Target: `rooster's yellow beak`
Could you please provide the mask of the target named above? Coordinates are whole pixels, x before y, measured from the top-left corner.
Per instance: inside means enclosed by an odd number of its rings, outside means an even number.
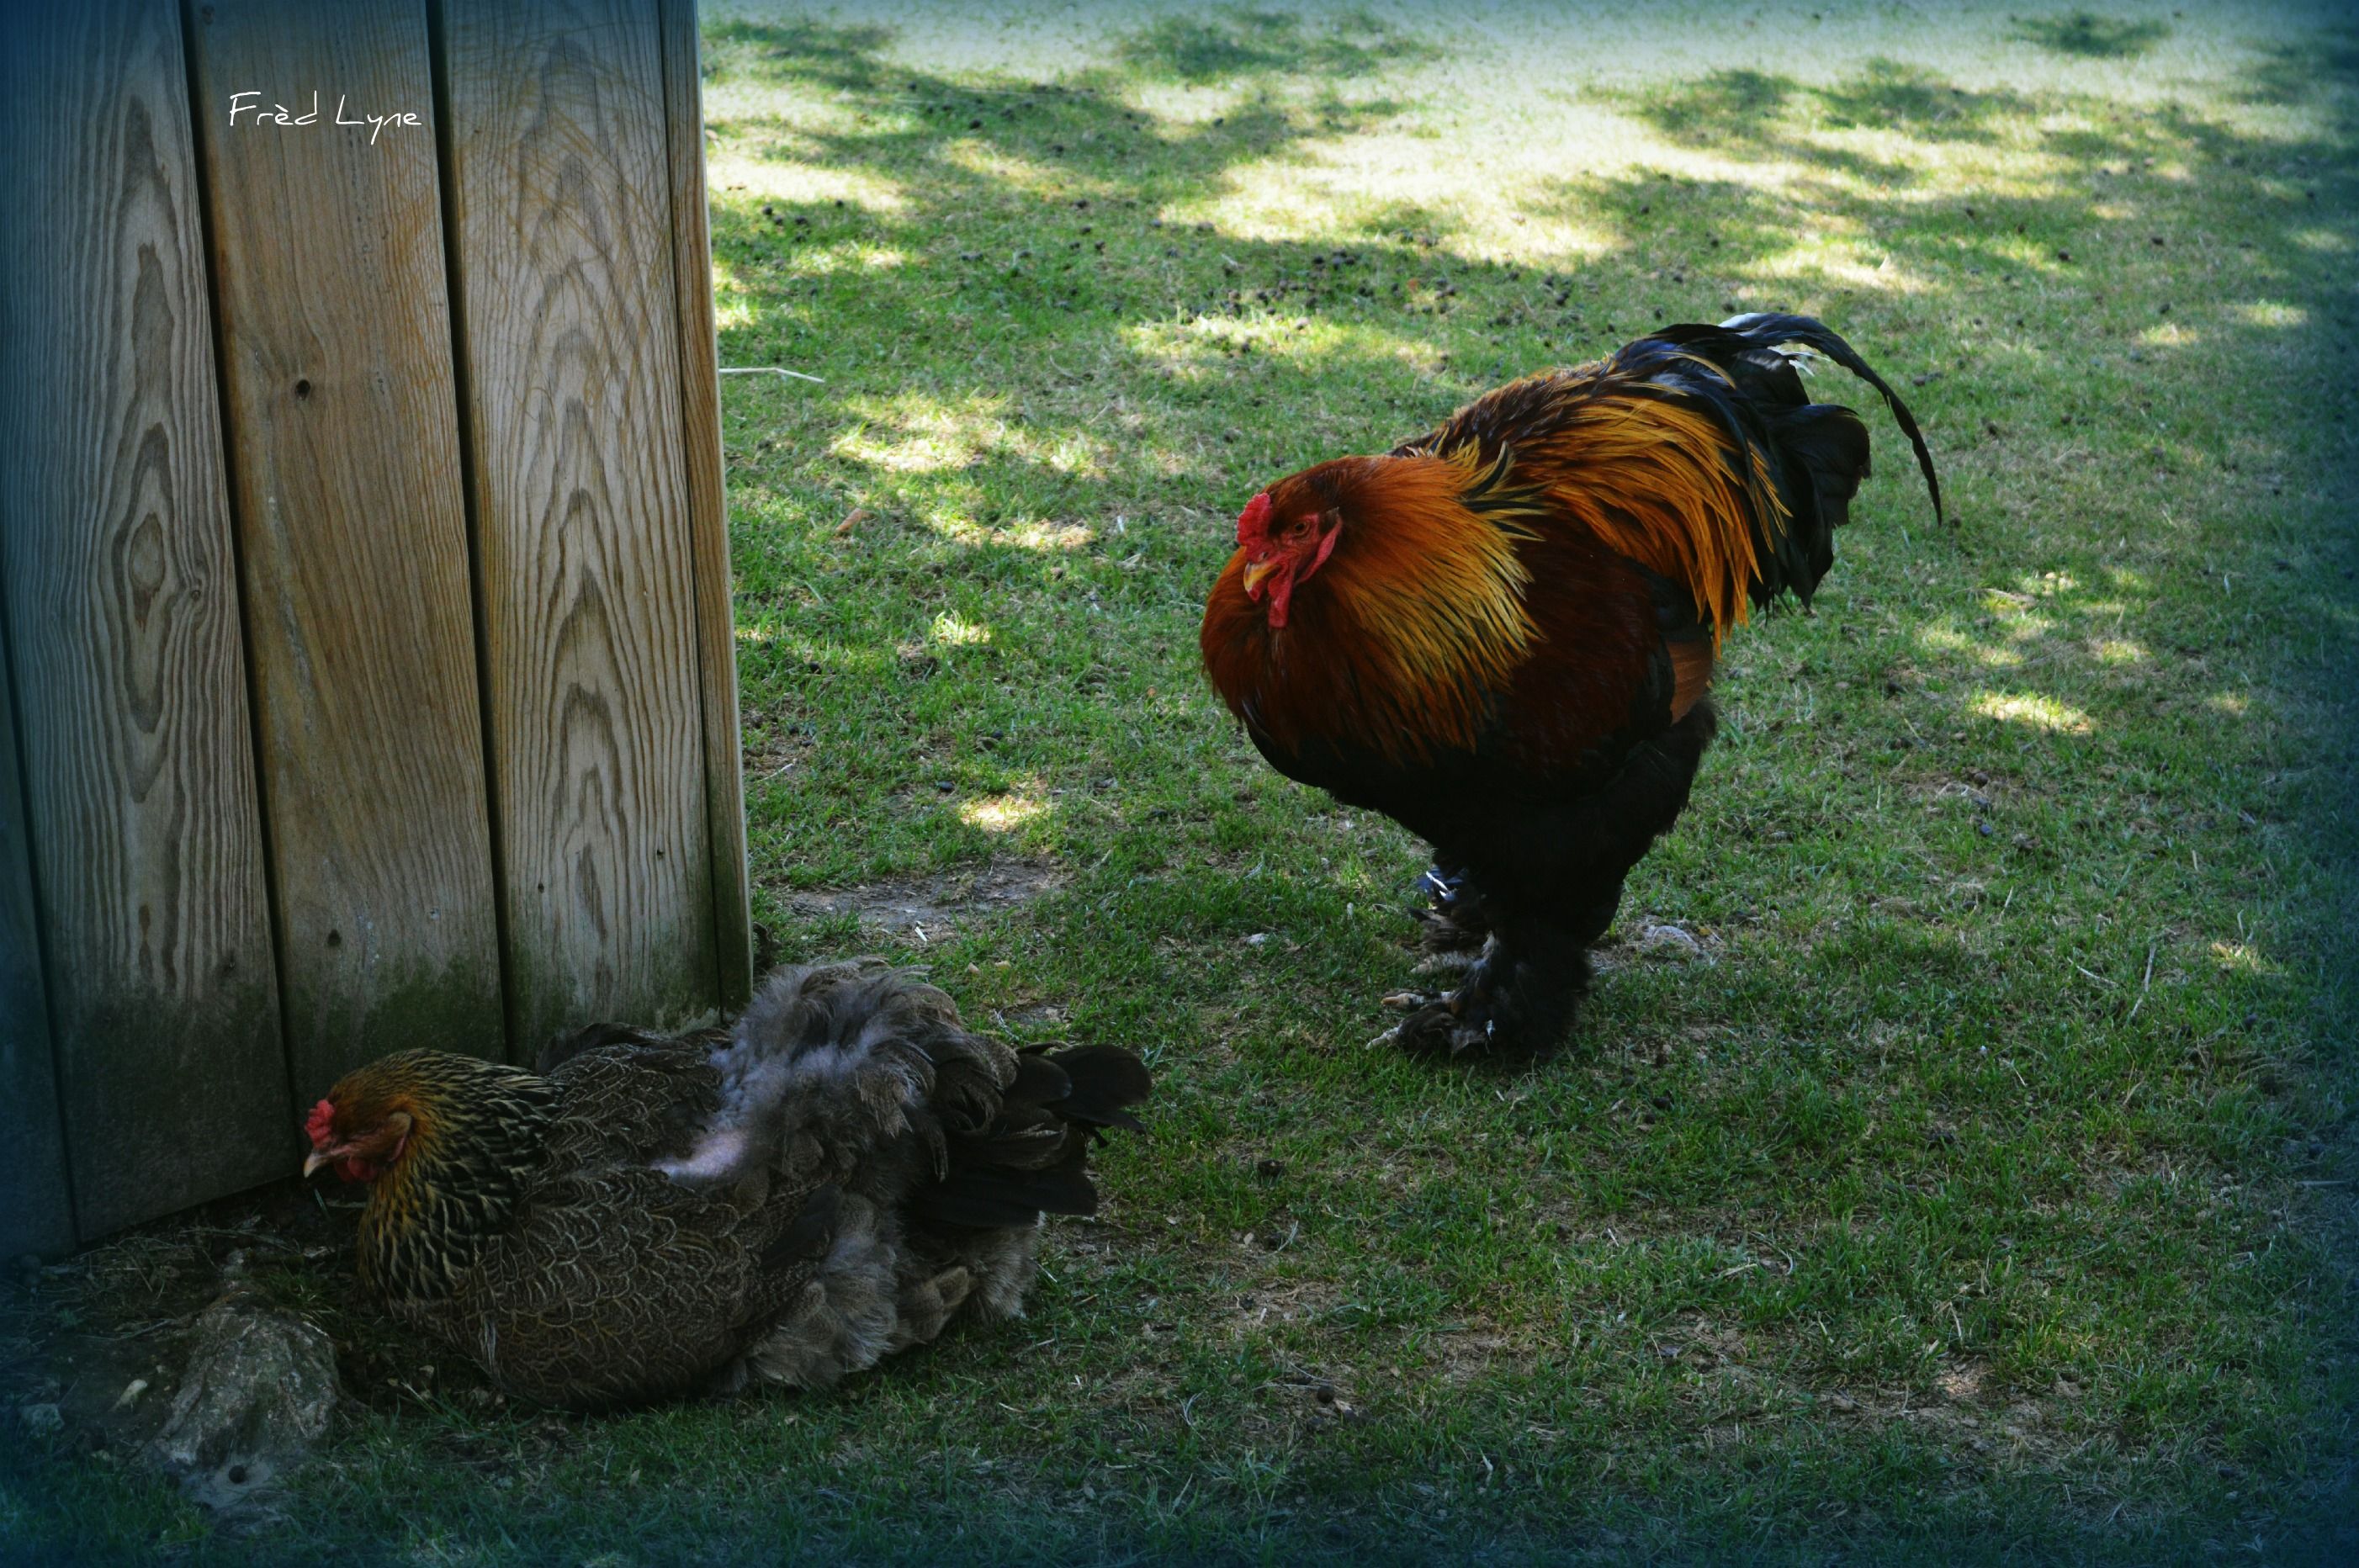
[[[1249,599],[1257,597],[1261,583],[1277,569],[1277,560],[1273,559],[1258,561],[1248,561],[1243,570],[1242,585]]]
[[[304,1163],[302,1173],[304,1179],[308,1180],[321,1167],[331,1163],[345,1150],[340,1149],[325,1149],[315,1151],[309,1155]]]

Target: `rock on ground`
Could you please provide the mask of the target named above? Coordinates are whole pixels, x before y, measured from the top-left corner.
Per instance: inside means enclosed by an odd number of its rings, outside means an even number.
[[[327,1334],[248,1290],[234,1288],[198,1317],[190,1333],[188,1367],[166,1423],[150,1445],[150,1455],[200,1500],[223,1508],[238,1506],[290,1469],[325,1432],[339,1397],[334,1352]]]

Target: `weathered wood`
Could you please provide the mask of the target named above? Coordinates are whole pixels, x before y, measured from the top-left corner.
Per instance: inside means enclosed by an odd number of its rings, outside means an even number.
[[[294,1126],[279,1029],[189,115],[179,13],[152,0],[80,0],[72,5],[6,6],[0,31],[0,135],[11,236],[0,259],[7,375],[0,377],[0,562],[22,732],[24,774],[74,1191],[83,1232],[92,1234],[266,1179],[288,1168]]]
[[[31,867],[5,647],[0,645],[0,1258],[65,1248],[74,1238],[38,935]]]
[[[717,963],[723,1006],[736,1007],[749,998],[753,981],[748,875],[730,548],[723,480],[712,269],[710,256],[698,37],[694,0],[661,0],[668,146],[672,188],[671,223],[679,328],[683,425],[700,659]]]
[[[266,830],[271,843],[288,1049],[298,1096],[316,1095],[351,1067],[400,1046],[426,1043],[498,1058],[506,1052],[433,109],[433,85],[424,1],[213,0],[190,14],[235,514],[239,529]],[[311,124],[280,127],[256,114],[278,103]],[[408,111],[419,125],[340,125]]]
[[[564,1023],[602,1016],[660,1022],[719,999],[690,500],[683,430],[661,48],[653,7],[638,0],[485,0],[444,14],[451,199],[466,378],[495,807],[506,904],[513,1038],[527,1051]]]

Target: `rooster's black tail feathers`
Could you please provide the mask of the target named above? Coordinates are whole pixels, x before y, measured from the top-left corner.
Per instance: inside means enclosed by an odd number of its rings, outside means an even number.
[[[1916,419],[1899,396],[1844,340],[1812,317],[1756,312],[1718,324],[1689,323],[1666,327],[1625,347],[1614,358],[1615,366],[1652,383],[1662,393],[1711,411],[1740,450],[1753,452],[1760,461],[1747,483],[1765,479],[1777,495],[1774,508],[1762,495],[1752,520],[1757,572],[1748,590],[1756,604],[1789,589],[1806,601],[1832,562],[1832,533],[1847,520],[1849,505],[1871,467],[1866,423],[1847,407],[1812,402],[1800,374],[1800,349],[1825,357],[1863,379],[1881,396],[1911,444],[1939,519],[1946,517],[1931,455]]]
[[[1938,477],[1928,444],[1911,411],[1893,388],[1841,337],[1814,318],[1791,314],[1758,312],[1735,316],[1710,330],[1741,339],[1749,350],[1775,354],[1788,344],[1799,343],[1826,357],[1867,384],[1882,397],[1899,428],[1909,441],[1939,520],[1947,520]]]

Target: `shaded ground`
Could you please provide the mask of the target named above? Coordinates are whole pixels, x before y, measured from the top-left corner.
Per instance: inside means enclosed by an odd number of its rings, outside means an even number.
[[[2337,351],[2353,321],[2354,36],[2332,15],[2266,8],[1957,13],[1829,5],[1746,11],[1019,12],[733,12],[709,20],[707,83],[723,360],[822,376],[724,383],[758,913],[790,959],[875,946],[926,964],[968,1010],[1020,1038],[1122,1041],[1160,1073],[1153,1140],[1109,1149],[1100,1221],[1058,1227],[1031,1318],[967,1334],[837,1392],[576,1421],[482,1407],[402,1363],[304,1218],[275,1286],[334,1325],[365,1398],[289,1504],[311,1535],[231,1535],[86,1449],[86,1416],[0,1460],[0,1532],[98,1555],[489,1562],[725,1561],[745,1543],[819,1561],[2337,1561],[2355,1554],[2353,1046],[2359,909],[2352,391]],[[1730,640],[1722,731],[1688,816],[1636,877],[1575,1052],[1527,1073],[1442,1073],[1361,1050],[1418,962],[1397,909],[1420,861],[1401,833],[1270,775],[1195,673],[1196,611],[1253,488],[1317,458],[1386,446],[1506,374],[1596,353],[1658,322],[1777,306],[1823,315],[1896,379],[1928,426],[1959,526],[1933,528],[1890,435],[1812,615],[1767,615]],[[10,1308],[16,1332],[137,1334],[148,1288],[107,1272],[45,1278]],[[154,1243],[195,1302],[225,1254],[165,1226]]]

